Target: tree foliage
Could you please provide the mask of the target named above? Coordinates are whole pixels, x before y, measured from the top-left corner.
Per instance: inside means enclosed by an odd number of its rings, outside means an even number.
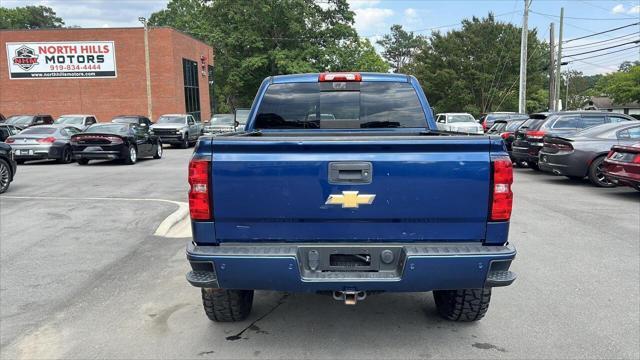
[[[462,28],[445,34],[434,32],[424,47],[419,50],[414,59],[405,69],[419,79],[430,100],[432,106],[439,112],[464,110],[475,115],[493,111],[517,111],[521,29],[511,24],[496,21],[493,15],[489,14],[485,19],[474,18],[462,21]],[[533,112],[547,109],[548,99],[548,80],[545,70],[548,66],[548,46],[537,38],[536,31],[532,30],[528,33],[527,112]]]
[[[36,29],[59,28],[63,27],[65,24],[62,18],[58,17],[52,8],[44,6],[27,6],[23,7],[9,8],[0,7],[0,29]]]
[[[620,67],[620,71],[602,76],[596,84],[594,93],[611,97],[616,104],[624,104],[634,102],[640,102],[640,64],[629,63],[625,62]]]
[[[218,112],[229,111],[234,108],[249,106],[261,81],[267,76],[282,74],[327,71],[386,71],[387,67],[368,41],[359,38],[353,26],[354,16],[346,0],[329,0],[321,4],[311,0],[274,0],[261,2],[226,0],[171,0],[166,8],[150,16],[150,25],[168,25],[191,34],[212,45],[215,50],[215,88],[217,96]]]
[[[418,49],[425,44],[425,40],[422,36],[416,35],[412,32],[408,32],[403,29],[401,25],[395,24],[390,29],[391,33],[383,36],[382,39],[377,41],[377,43],[384,48],[382,55],[389,63],[395,72],[402,72],[405,65],[411,62]]]

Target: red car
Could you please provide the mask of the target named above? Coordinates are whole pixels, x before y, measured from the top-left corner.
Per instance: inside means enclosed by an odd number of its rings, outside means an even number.
[[[616,145],[612,147],[607,157],[604,162],[604,175],[613,182],[618,184],[632,187],[639,191],[640,191],[640,143],[637,143],[631,146],[620,146]]]

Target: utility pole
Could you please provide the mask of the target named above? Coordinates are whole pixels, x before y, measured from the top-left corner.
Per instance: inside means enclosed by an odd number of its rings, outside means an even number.
[[[555,84],[556,88],[555,93],[556,104],[555,109],[557,111],[559,110],[560,94],[561,73],[562,53],[563,31],[563,27],[564,9],[563,7],[561,8],[560,17],[559,38],[558,43],[558,54],[556,58],[556,65]]]
[[[528,17],[529,7],[532,0],[524,0],[525,4],[524,9],[521,39],[520,69],[519,103],[519,113],[526,113],[526,88],[527,66],[527,52],[528,30]]]
[[[566,79],[566,84],[565,103],[565,110],[569,110],[569,80],[570,75],[568,71],[567,72],[565,77]]]
[[[144,37],[145,59],[146,81],[147,103],[147,110],[149,119],[153,122],[152,99],[151,89],[150,68],[149,41],[148,40],[148,23],[147,19],[143,17],[139,17],[138,20],[143,24],[144,28]]]
[[[549,73],[549,111],[555,111],[555,79],[554,75],[555,63],[555,31],[554,27],[555,27],[554,23],[551,23],[550,26],[549,42],[550,46]]]

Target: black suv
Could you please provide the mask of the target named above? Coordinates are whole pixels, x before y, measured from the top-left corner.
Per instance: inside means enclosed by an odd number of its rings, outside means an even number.
[[[21,130],[31,126],[40,125],[44,125],[53,124],[55,119],[50,115],[13,115],[9,117],[3,122],[6,124],[12,125]]]
[[[525,161],[533,170],[539,170],[538,163],[539,150],[543,147],[543,140],[546,135],[561,136],[565,136],[570,135],[582,130],[607,123],[612,123],[624,121],[635,121],[635,119],[627,115],[615,113],[596,111],[569,111],[571,112],[545,113],[532,114],[518,129],[515,134],[515,139],[512,145],[512,155],[516,161]]]

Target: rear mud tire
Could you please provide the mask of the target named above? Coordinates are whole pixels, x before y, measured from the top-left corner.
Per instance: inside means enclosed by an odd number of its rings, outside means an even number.
[[[478,321],[484,317],[488,309],[491,296],[491,288],[485,288],[483,289],[438,290],[433,292],[435,302],[438,312],[443,318],[454,321],[467,322]]]
[[[205,312],[209,319],[216,322],[234,322],[246,319],[250,314],[252,307],[254,292],[253,290],[228,290],[222,289],[202,288],[202,300]]]

